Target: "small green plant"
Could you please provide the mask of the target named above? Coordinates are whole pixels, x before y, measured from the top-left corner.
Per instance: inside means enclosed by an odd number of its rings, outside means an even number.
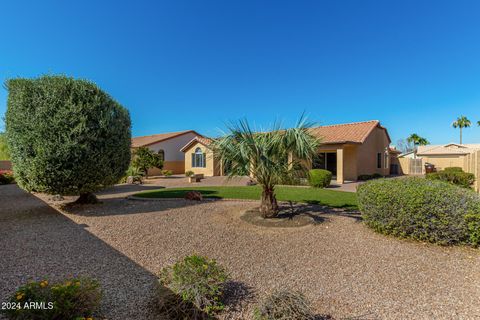
[[[187,177],[191,177],[194,176],[195,173],[193,171],[189,170],[185,172],[185,176]]]
[[[0,170],[0,185],[13,183],[15,180],[14,176],[12,171],[8,170]]]
[[[196,255],[186,257],[172,266],[164,268],[160,273],[159,278],[160,284],[171,290],[174,293],[181,297],[183,301],[193,304],[197,308],[207,314],[212,315],[224,309],[224,305],[222,299],[225,282],[229,279],[225,269],[218,265],[215,260]]]
[[[144,174],[141,169],[138,168],[132,165],[130,165],[125,174],[121,179],[119,182],[122,183],[126,183],[128,178],[129,177],[133,177],[132,181],[139,181],[141,182],[143,180]]]
[[[330,185],[332,177],[332,173],[330,171],[322,169],[313,169],[309,171],[308,175],[308,179],[310,186],[318,188],[324,188]]]
[[[102,296],[98,282],[89,278],[73,278],[60,282],[51,284],[48,280],[44,280],[36,282],[30,282],[25,285],[20,287],[16,291],[11,297],[8,303],[13,307],[3,311],[7,318],[16,320],[23,319],[49,320],[66,319],[93,319],[93,316],[97,314]],[[31,305],[41,306],[41,308],[32,308]]]
[[[259,304],[254,310],[254,314],[253,316],[255,320],[284,320],[288,319],[303,320],[314,320],[315,316],[310,303],[302,293],[294,291],[284,290],[273,292],[262,301]]]
[[[162,169],[164,163],[163,159],[163,155],[155,152],[151,150],[147,147],[140,147],[133,152],[133,158],[131,164],[134,167],[138,168],[142,173],[146,177],[148,177],[148,170],[151,168],[155,168]]]
[[[171,170],[162,170],[162,175],[166,176],[164,177],[169,177],[173,175],[173,171]]]
[[[438,172],[430,173],[426,174],[426,178],[430,180],[439,180],[447,182],[456,185],[466,188],[471,188],[471,187],[475,181],[475,175],[471,173],[464,172],[461,168],[457,167],[450,167]]]
[[[463,244],[478,245],[480,206],[480,197],[474,192],[442,181],[430,180],[417,177],[398,179],[383,179],[371,181],[359,186],[357,190],[358,204],[365,223],[377,231],[386,234],[446,245],[453,244]]]

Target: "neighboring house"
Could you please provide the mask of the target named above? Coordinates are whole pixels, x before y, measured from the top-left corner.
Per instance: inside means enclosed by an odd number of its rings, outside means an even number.
[[[464,144],[450,143],[443,145],[434,145],[418,146],[417,159],[409,159],[405,158],[404,167],[405,173],[410,174],[415,171],[412,167],[414,165],[418,166],[418,173],[423,174],[425,173],[424,165],[428,163],[434,165],[437,171],[442,170],[448,167],[461,167],[466,172],[474,173],[476,180],[474,187],[478,192],[479,186],[478,180],[480,176],[480,144]]]
[[[192,130],[185,131],[157,134],[153,135],[137,137],[132,138],[132,149],[140,147],[147,147],[153,151],[162,154],[164,159],[164,170],[171,170],[176,174],[180,174],[185,172],[185,160],[184,153],[180,149],[188,142],[197,137],[201,137],[203,136]],[[160,170],[154,168],[149,170],[149,175],[153,175],[160,174]]]
[[[321,139],[322,143],[314,160],[309,166],[313,168],[325,169],[332,172],[337,182],[342,183],[347,180],[355,181],[359,175],[378,173],[384,175],[390,175],[391,154],[389,150],[390,138],[386,129],[380,125],[379,121],[371,121],[343,124],[316,127],[311,129],[311,133]],[[224,170],[214,157],[209,145],[211,140],[200,137],[190,141],[181,149],[185,154],[185,171],[191,170],[196,173],[202,173],[207,176],[222,175]]]
[[[192,171],[196,174],[202,174],[205,176],[218,176],[223,175],[223,171],[221,167],[220,163],[214,156],[213,152],[210,147],[212,140],[208,138],[198,136],[194,138],[185,145],[181,150],[184,154],[185,171]]]

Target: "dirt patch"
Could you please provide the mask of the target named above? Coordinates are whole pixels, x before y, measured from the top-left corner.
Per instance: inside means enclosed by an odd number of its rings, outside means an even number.
[[[314,213],[309,210],[310,206],[306,205],[298,205],[296,206],[287,206],[281,207],[279,214],[276,218],[263,218],[258,208],[250,209],[246,210],[241,216],[241,220],[257,226],[277,228],[289,228],[302,227],[310,225],[315,225],[324,222],[325,218],[321,217],[318,213]]]

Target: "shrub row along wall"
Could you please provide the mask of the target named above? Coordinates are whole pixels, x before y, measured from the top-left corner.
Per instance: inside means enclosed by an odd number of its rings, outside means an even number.
[[[366,224],[381,233],[410,238],[442,244],[455,244],[462,243],[474,245],[478,245],[480,241],[480,198],[475,192],[440,181],[414,177],[407,178],[374,180],[359,186],[357,194],[359,207]]]

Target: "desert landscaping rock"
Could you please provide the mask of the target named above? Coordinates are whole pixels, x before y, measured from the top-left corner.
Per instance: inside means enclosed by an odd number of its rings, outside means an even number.
[[[249,319],[255,301],[273,290],[286,288],[303,291],[311,301],[319,314],[330,314],[337,319],[364,315],[363,319],[480,319],[480,252],[476,249],[460,247],[446,247],[401,240],[377,234],[363,225],[357,215],[337,211],[329,212],[320,207],[311,207],[326,220],[321,224],[295,228],[268,228],[255,226],[240,219],[241,213],[256,206],[256,202],[222,201],[188,201],[183,199],[159,201],[136,201],[124,199],[130,189],[114,188],[99,195],[100,204],[68,207],[68,212],[58,212],[37,197],[23,192],[14,185],[0,186],[0,241],[1,253],[0,301],[4,301],[20,285],[28,280],[48,277],[53,279],[73,275],[84,275],[98,278],[104,290],[102,310],[108,319],[148,319],[155,288],[155,275],[161,268],[195,252],[213,258],[228,269],[235,284],[229,290],[234,293],[226,312],[222,317],[226,319]]]

